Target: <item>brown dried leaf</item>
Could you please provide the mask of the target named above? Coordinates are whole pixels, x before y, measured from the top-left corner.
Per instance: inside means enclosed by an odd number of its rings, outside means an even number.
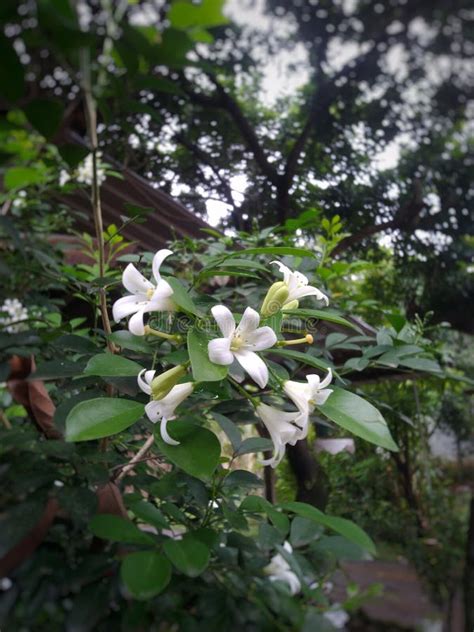
[[[55,406],[48,393],[44,383],[40,380],[29,381],[27,378],[36,368],[34,357],[25,357],[13,356],[10,361],[10,374],[7,384],[9,390],[13,398],[20,404],[24,406],[39,428],[45,435],[48,439],[58,439],[62,438],[62,434],[55,428],[53,419],[54,419]]]
[[[56,499],[49,499],[45,507],[43,514],[40,519],[30,532],[0,560],[0,577],[6,576],[13,570],[22,564],[25,560],[29,558],[43,541],[56,515],[59,506]]]

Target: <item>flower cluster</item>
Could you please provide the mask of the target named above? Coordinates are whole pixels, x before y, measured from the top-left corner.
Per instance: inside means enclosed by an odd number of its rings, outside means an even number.
[[[6,299],[0,309],[0,313],[5,314],[0,317],[0,325],[9,333],[17,333],[25,329],[25,324],[23,321],[27,320],[29,316],[27,308],[16,298],[11,299]]]
[[[93,182],[93,154],[88,154],[84,160],[80,163],[72,174],[65,170],[61,170],[59,176],[59,186],[63,186],[72,179],[79,183],[91,186]],[[107,177],[104,165],[99,162],[102,155],[101,152],[97,152],[97,157],[98,163],[96,171],[98,184],[101,185]]]
[[[301,273],[292,271],[280,262],[276,262],[284,278],[270,286],[259,313],[249,306],[245,308],[239,321],[225,305],[213,305],[211,312],[222,335],[209,341],[207,350],[209,360],[212,364],[228,367],[228,375],[231,381],[252,404],[258,417],[266,429],[274,445],[274,455],[261,463],[275,468],[283,458],[287,444],[293,445],[308,435],[310,415],[316,407],[324,404],[332,391],[328,387],[332,380],[331,369],[322,381],[316,374],[306,375],[306,383],[289,380],[284,381],[274,375],[281,396],[285,395],[295,407],[295,411],[282,410],[262,402],[260,398],[251,396],[240,385],[247,375],[262,389],[266,389],[269,382],[269,368],[259,353],[278,345],[312,342],[311,335],[296,341],[278,340],[277,332],[269,325],[260,326],[261,317],[266,318],[280,310],[296,309],[301,298],[313,296],[327,304],[329,300],[321,291],[310,285],[307,278]],[[128,326],[131,333],[138,336],[150,334],[176,340],[181,337],[154,330],[144,323],[144,315],[155,312],[174,312],[180,309],[173,299],[173,288],[160,274],[160,268],[164,260],[174,253],[163,248],[155,254],[152,264],[153,280],[148,280],[130,263],[122,274],[122,283],[129,294],[117,300],[113,306],[113,317],[116,322],[130,316]],[[171,445],[180,443],[170,436],[167,426],[168,422],[176,418],[176,409],[193,392],[195,385],[187,376],[189,361],[158,375],[153,371],[143,370],[138,377],[138,385],[151,399],[145,408],[147,416],[153,423],[160,422],[160,431],[163,441]]]

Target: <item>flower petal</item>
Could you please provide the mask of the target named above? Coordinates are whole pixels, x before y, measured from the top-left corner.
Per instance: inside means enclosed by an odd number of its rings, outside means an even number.
[[[138,294],[136,295],[129,295],[116,300],[113,306],[112,311],[114,321],[117,322],[141,309],[147,302],[146,296]]]
[[[280,272],[282,272],[284,277],[284,281],[288,286],[292,272],[289,268],[282,263],[276,260],[273,261],[269,263],[274,264],[276,264],[279,268]]]
[[[248,348],[253,351],[260,351],[272,347],[277,341],[277,337],[275,333],[271,327],[266,326],[257,329],[251,333],[246,336],[245,341],[245,348]]]
[[[317,299],[325,302],[326,305],[329,305],[329,300],[327,296],[322,292],[316,288],[308,285],[300,287],[292,291],[290,295],[291,300],[299,300],[304,297],[309,296],[316,296]]]
[[[145,310],[143,307],[133,315],[130,319],[128,323],[128,327],[130,332],[135,335],[139,336],[143,336],[145,334],[144,327],[143,317],[144,317]]]
[[[145,407],[145,412],[148,418],[152,423],[156,423],[162,416],[161,410],[161,406],[159,401],[150,401]]]
[[[149,395],[151,395],[151,383],[155,375],[156,371],[152,370],[148,370],[144,369],[138,375],[137,379],[139,388],[144,392]]]
[[[216,305],[210,310],[217,323],[224,337],[229,338],[234,332],[236,327],[234,318],[232,314],[228,308],[223,305]]]
[[[153,274],[157,283],[159,283],[161,279],[160,270],[161,265],[165,258],[174,253],[167,249],[162,249],[157,251],[153,259],[152,266]]]
[[[218,339],[211,340],[208,344],[208,352],[210,361],[220,365],[230,365],[234,361],[234,357],[230,349],[231,340],[228,338],[216,338]]]
[[[180,444],[180,442],[173,439],[171,437],[168,433],[167,428],[167,424],[168,420],[164,417],[161,419],[160,426],[160,433],[163,440],[167,444],[175,446]]]
[[[154,285],[149,281],[136,269],[134,265],[129,263],[123,272],[122,277],[122,282],[125,288],[132,294],[140,294],[138,293],[146,294],[149,289],[154,289]]]
[[[320,384],[320,388],[323,389],[329,385],[332,381],[333,377],[331,368],[328,368],[328,372],[326,377],[322,380]]]
[[[314,398],[316,405],[320,406],[324,404],[327,400],[333,391],[333,389],[323,389],[318,392]]]
[[[260,321],[260,316],[252,307],[247,307],[244,312],[240,322],[237,328],[237,332],[246,337],[250,334],[256,331]]]
[[[249,375],[261,388],[265,388],[268,382],[268,370],[266,365],[262,359],[254,352],[242,349],[234,352],[235,357],[240,364]]]
[[[234,359],[233,363],[230,365],[229,370],[229,375],[235,380],[239,383],[243,382],[245,378],[245,373],[244,371],[238,362]]]

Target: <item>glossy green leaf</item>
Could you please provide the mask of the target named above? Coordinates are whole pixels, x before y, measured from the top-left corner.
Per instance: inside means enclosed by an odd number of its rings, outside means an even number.
[[[258,452],[269,451],[273,451],[274,446],[272,441],[269,439],[261,437],[251,437],[244,440],[240,445],[236,453],[236,454],[240,456],[245,454]]]
[[[195,315],[199,315],[199,312],[190,295],[186,289],[179,280],[173,277],[164,277],[169,284],[173,290],[172,300],[183,310],[190,313]]]
[[[314,319],[326,321],[359,331],[360,329],[356,324],[349,321],[345,318],[341,316],[336,312],[324,309],[320,310],[316,309],[295,309],[291,310],[283,310],[283,314],[288,315],[295,316],[302,319]],[[316,324],[311,324],[311,330],[315,328]]]
[[[242,438],[241,433],[237,425],[227,417],[219,413],[215,412],[211,412],[212,417],[216,420],[219,425],[229,439],[235,452],[239,448],[242,442]]]
[[[378,409],[361,397],[355,394],[337,387],[330,387],[334,389],[325,404],[317,407],[324,415],[343,428],[368,441],[391,451],[399,451],[391,435],[387,423]]]
[[[136,336],[127,330],[120,330],[109,335],[108,338],[110,340],[120,347],[141,353],[152,353],[152,348],[146,340],[144,336]]]
[[[416,357],[411,357],[407,358],[404,358],[399,361],[400,366],[406,367],[417,371],[441,374],[442,372],[440,365],[434,360],[426,358]]]
[[[266,254],[280,256],[287,256],[308,257],[315,258],[319,255],[317,252],[301,248],[281,246],[277,246],[273,247],[258,247],[245,249],[226,255],[226,257],[240,257],[250,255]]]
[[[208,351],[208,347],[209,339],[205,333],[200,331],[195,328],[191,328],[188,332],[187,339],[188,350],[194,379],[198,382],[209,382],[223,380],[226,376],[228,371],[228,367],[215,364],[209,360]]]
[[[301,502],[290,502],[283,505],[284,509],[304,518],[311,520],[335,531],[352,542],[359,545],[371,553],[376,554],[376,548],[371,538],[357,525],[351,521],[343,518],[327,515],[315,507]]]
[[[99,538],[110,540],[116,542],[124,542],[134,544],[143,544],[148,545],[156,543],[153,537],[139,529],[134,523],[119,516],[110,514],[100,514],[93,517],[89,526],[92,533]]]
[[[203,0],[198,4],[194,4],[180,1],[172,3],[167,16],[174,28],[181,29],[186,29],[196,27],[209,27],[218,26],[230,22],[222,13],[222,9],[224,5],[224,0]]]
[[[142,500],[132,505],[131,510],[136,517],[151,525],[152,525],[158,529],[164,529],[169,528],[168,522],[161,511],[156,506],[149,502]]]
[[[28,120],[35,129],[47,139],[53,137],[59,128],[64,115],[64,107],[62,103],[56,100],[39,98],[31,101],[25,106],[24,111]]]
[[[143,369],[139,364],[122,356],[109,353],[101,353],[92,357],[87,364],[84,370],[85,375],[117,377],[138,376],[139,372]]]
[[[178,570],[189,577],[196,577],[202,573],[208,565],[210,557],[210,552],[208,546],[201,540],[188,533],[180,540],[169,539],[164,542],[163,549],[167,557]]]
[[[239,511],[254,513],[265,513],[276,528],[279,530],[282,535],[286,535],[290,528],[290,524],[286,515],[276,509],[271,503],[261,496],[249,495],[240,503]]]
[[[70,412],[66,420],[66,441],[83,441],[97,439],[113,435],[123,431],[137,421],[144,414],[144,404],[127,399],[111,398],[97,398],[78,403]]]
[[[142,600],[148,600],[154,597],[164,590],[171,578],[171,564],[163,555],[155,551],[150,550],[131,553],[124,558],[121,567],[121,578],[129,592],[135,599]]]
[[[174,439],[181,443],[175,446],[165,443],[161,437],[159,425],[155,429],[155,440],[161,452],[175,465],[187,473],[200,479],[206,480],[211,477],[220,461],[221,447],[217,436],[207,429],[187,421],[177,421],[168,422],[168,433]]]
[[[290,358],[307,365],[321,370],[327,372],[329,367],[332,369],[334,374],[337,375],[334,369],[334,365],[329,360],[318,358],[308,353],[282,348],[273,348],[266,353],[276,354],[283,357]]]
[[[23,167],[19,166],[17,167],[12,167],[5,172],[4,179],[4,185],[7,190],[10,190],[20,188],[24,188],[42,182],[44,178],[44,174],[41,169],[32,167]]]

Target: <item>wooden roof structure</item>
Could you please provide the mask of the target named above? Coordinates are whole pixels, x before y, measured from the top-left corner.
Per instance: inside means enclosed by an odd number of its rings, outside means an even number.
[[[101,198],[102,212],[105,226],[112,224],[119,226],[123,224],[121,216],[128,216],[126,204],[152,209],[147,216],[145,223],[129,222],[121,232],[127,240],[138,243],[142,249],[152,251],[164,247],[171,240],[184,237],[199,238],[204,236],[202,228],[211,228],[204,220],[189,210],[175,198],[157,188],[135,172],[118,163],[106,154],[103,161],[113,165],[114,169],[121,174],[122,178],[108,176],[101,186]],[[93,222],[90,198],[88,192],[82,189],[78,189],[74,192],[58,196],[59,200],[77,211],[77,228],[82,231],[92,232]],[[84,146],[85,142],[77,133],[67,131],[67,141]]]

